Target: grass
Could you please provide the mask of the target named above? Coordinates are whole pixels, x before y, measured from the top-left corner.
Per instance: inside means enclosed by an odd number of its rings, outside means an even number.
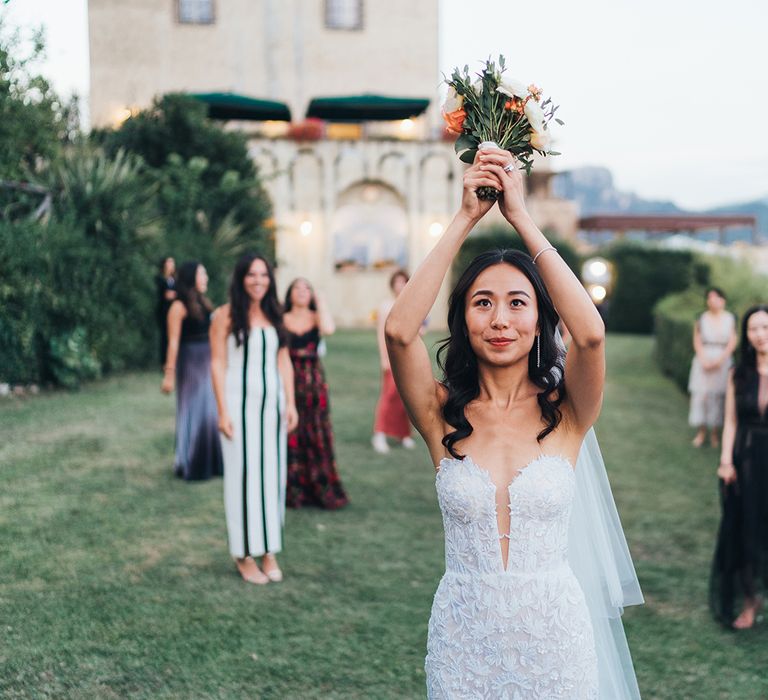
[[[0,402],[0,694],[4,698],[423,698],[423,662],[430,603],[443,568],[442,534],[429,459],[423,446],[411,453],[397,449],[387,457],[373,454],[368,442],[378,384],[375,340],[368,332],[342,332],[330,339],[326,364],[331,384],[338,462],[352,504],[341,512],[289,511],[282,564],[287,581],[263,588],[242,584],[227,553],[221,480],[187,485],[172,478],[173,400],[159,394],[159,374],[129,374],[92,385],[77,394],[53,393],[30,399]],[[714,475],[717,453],[690,449],[686,399],[654,369],[649,339],[616,335],[609,340],[609,384],[598,432],[647,603],[626,611],[625,624],[644,699],[768,698],[768,627],[735,635],[712,622],[706,607],[707,577],[719,513]]]

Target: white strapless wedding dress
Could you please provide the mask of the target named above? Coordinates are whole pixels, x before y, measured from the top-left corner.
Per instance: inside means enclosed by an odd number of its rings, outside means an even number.
[[[470,460],[442,459],[435,484],[444,522],[446,571],[435,595],[429,625],[426,669],[428,698],[513,700],[594,699],[598,697],[598,671],[593,629],[584,594],[568,562],[569,523],[575,491],[575,471],[569,462],[561,457],[541,456],[522,469],[507,488],[511,520],[509,533],[501,535],[509,538],[507,568],[503,566],[496,512],[496,490],[489,473]]]

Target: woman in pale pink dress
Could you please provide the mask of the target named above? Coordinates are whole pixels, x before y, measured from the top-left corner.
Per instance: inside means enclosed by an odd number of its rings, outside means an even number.
[[[737,344],[735,316],[726,310],[726,296],[719,288],[709,287],[706,296],[707,310],[699,317],[694,328],[693,343],[695,353],[689,378],[690,405],[689,424],[698,429],[692,443],[696,447],[701,447],[706,440],[708,430],[711,447],[717,448],[723,423],[723,414],[728,375],[732,362],[732,354]]]

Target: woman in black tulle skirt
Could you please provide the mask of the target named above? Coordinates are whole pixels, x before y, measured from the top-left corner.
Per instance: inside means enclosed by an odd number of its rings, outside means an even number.
[[[721,461],[717,472],[720,479],[722,514],[710,585],[710,603],[713,613],[720,622],[735,629],[746,629],[752,627],[762,603],[761,594],[768,590],[768,304],[750,308],[744,318],[741,332],[740,359],[730,377],[726,396],[725,423],[723,431]]]

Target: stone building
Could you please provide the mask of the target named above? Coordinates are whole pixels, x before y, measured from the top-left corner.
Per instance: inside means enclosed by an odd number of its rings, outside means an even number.
[[[151,102],[155,95],[178,90],[200,95],[215,109],[224,105],[229,127],[247,129],[251,154],[259,167],[273,202],[279,284],[282,290],[294,276],[305,276],[324,292],[340,325],[369,325],[379,301],[387,295],[388,278],[396,267],[415,268],[438,238],[459,203],[463,167],[443,133],[439,111],[438,0],[386,0],[121,0],[89,0],[92,123],[97,126],[113,125]],[[547,164],[543,162],[529,181],[529,207],[538,224],[568,237],[576,234],[577,213],[573,203],[551,197]],[[231,95],[246,96],[240,103],[256,108],[247,121],[233,118],[246,115],[225,108],[238,100]],[[445,321],[445,289],[432,314],[436,326]],[[276,106],[281,108],[257,118],[259,105]]]

